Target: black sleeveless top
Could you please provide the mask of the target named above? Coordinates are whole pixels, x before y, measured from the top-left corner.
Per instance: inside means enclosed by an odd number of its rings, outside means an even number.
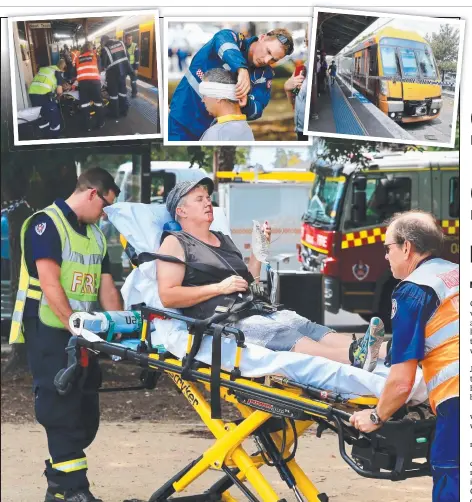
[[[215,284],[233,275],[242,276],[250,285],[254,280],[245,263],[240,252],[230,238],[221,232],[212,232],[220,241],[221,247],[210,246],[182,230],[177,232],[166,232],[175,236],[183,247],[186,263],[198,263],[208,265],[210,273],[206,273],[186,265],[184,279],[182,285],[188,287]],[[182,309],[184,314],[190,317],[201,319],[207,318],[214,314],[216,307],[230,305],[242,300],[237,292],[230,295],[220,295],[191,307]]]

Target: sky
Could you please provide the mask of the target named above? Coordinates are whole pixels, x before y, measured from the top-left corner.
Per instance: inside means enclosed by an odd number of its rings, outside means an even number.
[[[252,164],[258,163],[265,167],[272,167],[275,157],[276,147],[268,147],[258,146],[256,147],[251,147],[249,158],[249,163]],[[302,160],[307,160],[307,155],[308,151],[307,147],[295,147],[285,146],[283,147],[286,151],[291,150],[299,154]]]
[[[359,39],[363,36],[367,35],[377,30],[382,27],[387,26],[408,31],[414,31],[424,38],[428,34],[434,33],[439,31],[441,24],[451,23],[451,20],[440,20],[431,18],[431,21],[424,20],[427,18],[417,18],[409,19],[408,17],[392,18],[380,17],[371,25],[359,35]]]

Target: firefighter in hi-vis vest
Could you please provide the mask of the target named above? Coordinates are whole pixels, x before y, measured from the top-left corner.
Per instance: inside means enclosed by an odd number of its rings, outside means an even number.
[[[64,78],[63,73],[66,68],[66,61],[61,58],[57,64],[40,68],[29,87],[28,92],[31,103],[33,107],[41,107],[39,127],[47,139],[55,139],[59,138],[61,126],[61,114],[59,104],[56,98],[61,96],[64,90],[68,90],[68,85]]]
[[[84,127],[88,131],[92,131],[92,118],[91,111],[95,111],[96,122],[95,126],[99,129],[105,126],[102,95],[101,92],[101,82],[97,59],[96,55],[93,52],[91,42],[86,42],[82,48],[80,55],[76,58],[75,62],[79,92],[80,105],[83,116]]]
[[[433,502],[455,502],[459,500],[459,265],[439,258],[443,242],[444,235],[431,214],[416,210],[395,215],[387,228],[384,245],[386,256],[394,277],[401,280],[392,295],[392,319],[391,370],[376,409],[356,412],[350,420],[361,432],[370,432],[377,429],[397,411],[407,400],[414,384],[417,365],[421,364],[432,410],[437,417],[435,435],[431,448],[430,458],[433,480]]]
[[[137,43],[133,42],[132,34],[127,34],[125,37],[125,45],[128,57],[130,64],[132,70],[130,74],[132,92],[131,97],[134,98],[138,95],[137,86],[137,73],[139,65],[139,47]]]
[[[46,430],[50,457],[46,462],[45,474],[48,482],[45,502],[101,502],[90,493],[87,477],[87,459],[84,451],[94,440],[99,424],[99,404],[98,389],[101,384],[101,374],[97,358],[88,351],[81,350],[76,380],[66,393],[59,394],[54,383],[55,377],[60,370],[67,367],[68,357],[65,350],[70,338],[69,319],[74,311],[90,311],[97,300],[104,310],[122,310],[122,299],[112,280],[105,238],[96,224],[106,206],[112,204],[120,191],[109,172],[99,168],[92,168],[80,174],[74,193],[66,200],[58,199],[51,205],[26,220],[21,231],[21,266],[19,286],[11,326],[10,343],[26,343],[28,361],[33,377],[36,419]]]

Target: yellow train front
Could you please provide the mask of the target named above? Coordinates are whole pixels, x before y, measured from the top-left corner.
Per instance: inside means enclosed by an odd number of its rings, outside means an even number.
[[[427,121],[438,118],[443,104],[438,70],[432,49],[426,40],[414,32],[385,27],[343,55],[341,66],[341,74],[352,74],[353,86],[393,120],[404,123]]]

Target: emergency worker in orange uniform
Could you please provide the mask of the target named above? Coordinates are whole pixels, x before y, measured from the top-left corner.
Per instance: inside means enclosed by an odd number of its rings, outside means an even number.
[[[439,258],[444,238],[444,234],[431,214],[416,210],[395,215],[388,226],[384,243],[386,258],[389,262],[394,277],[401,280],[392,294],[392,338],[391,357],[392,367],[376,409],[357,412],[351,417],[351,423],[362,432],[371,432],[379,428],[407,401],[414,383],[417,366],[421,364],[432,410],[437,417],[435,435],[431,448],[430,458],[433,480],[433,502],[459,502],[459,265]]]
[[[81,53],[76,60],[76,69],[79,88],[80,107],[83,116],[84,126],[87,131],[91,131],[93,123],[93,111],[95,111],[96,123],[97,128],[101,128],[105,125],[103,109],[103,102],[101,92],[101,83],[96,54],[93,51],[91,42],[87,42],[83,47]]]

